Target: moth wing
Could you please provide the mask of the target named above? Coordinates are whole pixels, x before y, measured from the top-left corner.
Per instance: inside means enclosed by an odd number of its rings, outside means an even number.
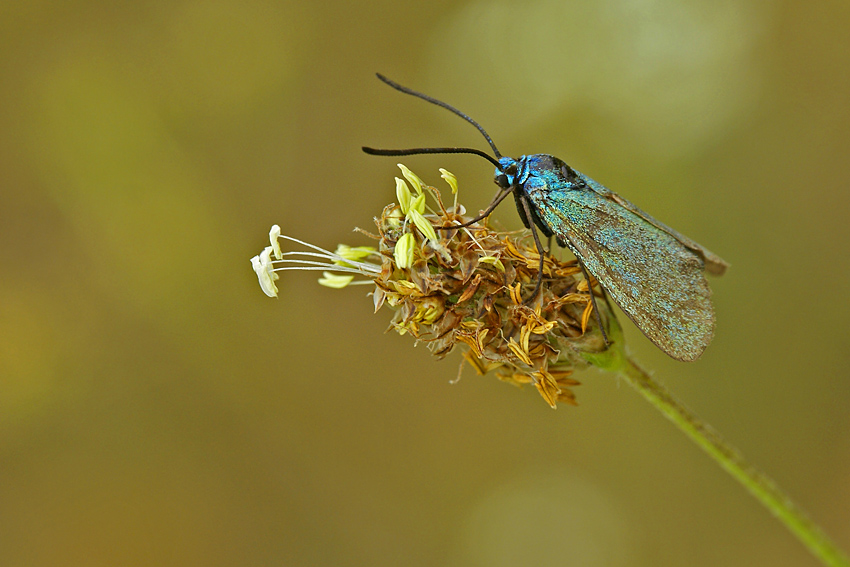
[[[607,194],[596,191],[594,187],[565,184],[553,188],[538,178],[537,187],[532,179],[525,187],[526,192],[541,218],[572,251],[626,314],[648,338],[671,357],[684,361],[696,360],[712,340],[714,328],[714,313],[710,298],[711,292],[704,274],[708,253],[712,262],[726,263],[695,243],[657,223],[634,207],[629,207],[609,195],[615,195],[597,183]]]
[[[705,268],[708,273],[717,276],[723,275],[729,266],[727,262],[701,245],[657,220],[629,201],[597,182],[581,174],[582,179],[599,195],[613,201],[659,229],[667,233],[675,238],[686,247],[702,256],[705,263]]]

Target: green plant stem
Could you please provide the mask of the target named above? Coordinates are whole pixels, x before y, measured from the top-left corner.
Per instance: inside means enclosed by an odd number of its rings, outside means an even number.
[[[772,480],[746,462],[738,451],[723,440],[717,432],[701,420],[673,396],[667,389],[657,382],[644,370],[627,356],[617,371],[625,380],[736,479],[775,516],[825,565],[832,567],[850,567],[850,560],[777,486]]]

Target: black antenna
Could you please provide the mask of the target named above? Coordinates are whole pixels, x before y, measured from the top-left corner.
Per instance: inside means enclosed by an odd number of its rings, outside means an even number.
[[[448,104],[426,95],[403,86],[391,80],[379,73],[375,73],[378,79],[395,89],[399,91],[419,98],[448,110],[462,118],[477,128],[485,138],[492,149],[497,159],[501,158],[502,156],[490,137],[480,124],[464,113]],[[474,152],[443,152],[446,153],[476,153]],[[437,152],[421,152],[424,153],[439,153]],[[502,168],[497,162],[497,167]]]
[[[545,256],[546,252],[537,233],[537,218],[532,215],[532,205],[525,194],[520,191],[520,185],[514,184],[507,187],[507,179],[498,160],[503,157],[483,127],[470,117],[457,109],[439,100],[401,85],[376,72],[378,79],[400,92],[411,95],[446,109],[467,121],[478,129],[485,138],[495,154],[495,159],[482,151],[472,148],[445,147],[441,148],[418,148],[397,150],[362,147],[363,151],[368,154],[386,156],[401,156],[419,154],[439,154],[464,153],[477,155],[486,159],[495,165],[498,171],[503,172],[495,180],[500,189],[486,210],[467,222],[456,225],[433,227],[438,230],[450,230],[467,227],[485,218],[512,192],[516,198],[518,211],[525,223],[531,230],[539,256],[538,280],[531,297],[526,303],[532,301],[538,294],[542,286]],[[600,328],[603,328],[591,289],[591,298]],[[603,335],[607,346],[608,342],[603,329]]]
[[[401,156],[423,154],[456,154],[460,153],[477,155],[486,159],[496,166],[500,171],[503,167],[496,159],[482,151],[474,148],[459,148],[455,147],[439,148],[416,148],[399,150],[387,149],[378,149],[364,146],[362,149],[366,154],[381,156]]]

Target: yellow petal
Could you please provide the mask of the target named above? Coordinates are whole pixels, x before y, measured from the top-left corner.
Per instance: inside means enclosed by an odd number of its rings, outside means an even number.
[[[422,193],[415,198],[409,205],[409,210],[414,210],[420,213],[420,214],[424,214],[425,208],[425,204],[426,194]]]
[[[450,172],[440,167],[441,176],[450,186],[453,194],[457,194],[458,190],[458,185],[456,176]]]
[[[397,242],[394,248],[394,259],[397,267],[401,269],[408,269],[412,266],[414,259],[415,238],[414,238],[413,234],[408,232],[403,235]]]
[[[323,272],[323,278],[318,279],[318,283],[324,286],[336,289],[340,289],[349,285],[354,278],[354,275],[340,275],[329,272]]]
[[[375,247],[367,246],[351,247],[344,244],[339,244],[334,253],[348,260],[359,261],[369,256],[377,251]]]
[[[480,260],[478,261],[490,264],[497,268],[500,271],[504,272],[505,268],[503,264],[499,258],[492,256],[485,256],[478,259]]]
[[[397,177],[395,178],[396,184],[396,194],[402,213],[405,214],[409,211],[412,198],[412,194],[407,184],[404,180]]]
[[[408,217],[422,233],[427,238],[433,242],[438,244],[439,240],[433,227],[429,221],[419,212],[415,209],[411,209],[408,214]]]
[[[582,315],[581,325],[583,335],[586,331],[587,325],[589,321],[592,311],[593,306],[593,302],[588,298],[586,307]]]
[[[532,375],[535,379],[534,383],[541,395],[552,408],[556,409],[557,405],[557,401],[561,391],[555,379],[546,371],[540,371],[532,373]]]
[[[423,186],[425,185],[419,177],[403,164],[397,164],[401,170],[403,175],[416,191],[418,195],[423,193]]]

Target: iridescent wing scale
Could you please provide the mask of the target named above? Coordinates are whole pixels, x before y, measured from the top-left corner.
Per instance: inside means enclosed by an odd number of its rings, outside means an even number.
[[[720,276],[728,265],[720,258],[693,241],[657,221],[634,205],[591,179],[566,167],[532,168],[522,187],[542,222],[548,226],[562,244],[566,244],[626,314],[651,341],[672,357],[685,361],[697,360],[712,339],[715,318],[704,270]]]

